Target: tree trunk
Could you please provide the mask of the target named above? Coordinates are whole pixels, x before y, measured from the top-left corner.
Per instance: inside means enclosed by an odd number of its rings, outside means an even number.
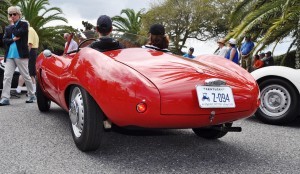
[[[296,35],[297,39],[296,49],[295,62],[295,69],[300,69],[300,14],[299,17],[298,24],[297,33],[297,37]]]

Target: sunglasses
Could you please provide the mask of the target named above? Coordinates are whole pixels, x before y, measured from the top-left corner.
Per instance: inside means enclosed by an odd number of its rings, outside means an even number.
[[[13,13],[8,15],[11,17],[12,16],[16,16],[17,14],[18,13]]]

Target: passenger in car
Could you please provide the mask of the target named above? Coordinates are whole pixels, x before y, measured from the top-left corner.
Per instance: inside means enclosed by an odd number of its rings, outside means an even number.
[[[163,25],[159,24],[155,24],[151,26],[149,32],[150,35],[149,40],[147,45],[142,46],[143,48],[147,48],[156,50],[168,53],[171,53],[169,49],[168,51],[169,41],[168,35],[167,37],[165,34],[165,29]]]
[[[78,45],[76,41],[75,42],[73,38],[72,38],[69,45],[67,52],[68,53],[74,51],[78,49]],[[66,40],[65,47],[66,48],[67,47],[67,43],[69,36],[70,38],[70,33],[64,33],[64,39]]]
[[[120,49],[124,48],[124,46],[109,36],[112,31],[112,21],[110,17],[105,15],[101,15],[98,19],[97,22],[96,31],[97,31],[99,35],[99,39],[98,39],[92,43],[91,43],[90,47],[99,51],[102,52],[118,49]]]

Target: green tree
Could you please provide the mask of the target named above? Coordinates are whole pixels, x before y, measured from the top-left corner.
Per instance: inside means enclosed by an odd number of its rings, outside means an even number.
[[[91,30],[95,28],[93,24],[92,24],[87,21],[82,21],[82,25],[84,26],[85,30],[80,29],[82,30],[80,31],[85,35],[87,39],[94,38],[98,37],[97,36],[97,32],[96,34],[95,30]]]
[[[2,26],[8,23],[7,16],[7,9],[10,3],[8,0],[0,0],[0,26]]]
[[[48,0],[24,0],[19,2],[19,6],[21,7],[23,14],[23,15],[27,21],[28,20],[30,24],[30,26],[34,28],[39,36],[40,42],[40,50],[47,48],[54,50],[57,49],[63,49],[64,43],[65,42],[62,36],[63,32],[68,32],[75,31],[72,27],[64,25],[53,26],[49,26],[47,25],[51,22],[57,22],[62,21],[68,23],[67,19],[61,16],[63,13],[61,9],[57,7],[53,7],[47,8],[50,4]]]
[[[168,34],[173,44],[171,48],[174,53],[182,54],[182,49],[185,45],[187,39],[192,38],[203,41],[219,36],[224,36],[226,31],[228,30],[228,19],[230,12],[234,5],[237,0],[170,0],[167,0],[152,4],[149,10],[142,18],[142,25],[144,33],[148,32],[150,26],[155,23],[159,23],[165,26],[167,34]]]
[[[113,24],[115,31],[120,32],[121,32],[121,39],[124,39],[134,43],[142,42],[144,39],[141,40],[142,37],[138,36],[140,34],[141,28],[141,19],[144,9],[141,10],[136,13],[135,12],[133,9],[124,9],[121,11],[121,15],[119,15],[112,17]],[[125,14],[125,17],[122,16],[122,14]]]
[[[8,24],[7,13],[7,9],[9,6],[18,4],[21,0],[0,0],[0,25],[3,26],[7,24]]]
[[[230,21],[231,27],[231,33],[227,37],[232,37],[236,38],[241,41],[245,33],[251,33],[253,38],[253,39],[257,41],[256,50],[257,52],[263,49],[267,46],[273,43],[276,45],[285,38],[289,37],[293,38],[292,44],[288,50],[289,51],[296,42],[297,44],[297,52],[299,52],[300,34],[299,36],[300,25],[299,27],[300,9],[300,0],[271,0],[267,1],[263,0],[244,0],[240,2],[231,15]],[[295,64],[296,68],[300,68],[299,59],[299,54],[296,54],[296,59]]]

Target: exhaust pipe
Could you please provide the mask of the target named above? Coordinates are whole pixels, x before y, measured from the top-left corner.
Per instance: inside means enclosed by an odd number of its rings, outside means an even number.
[[[212,126],[211,128],[215,130],[221,131],[224,132],[241,132],[242,130],[242,128],[240,127],[234,127],[220,126]]]
[[[221,131],[228,132],[241,132],[242,130],[242,128],[240,127],[220,127],[221,129]]]

